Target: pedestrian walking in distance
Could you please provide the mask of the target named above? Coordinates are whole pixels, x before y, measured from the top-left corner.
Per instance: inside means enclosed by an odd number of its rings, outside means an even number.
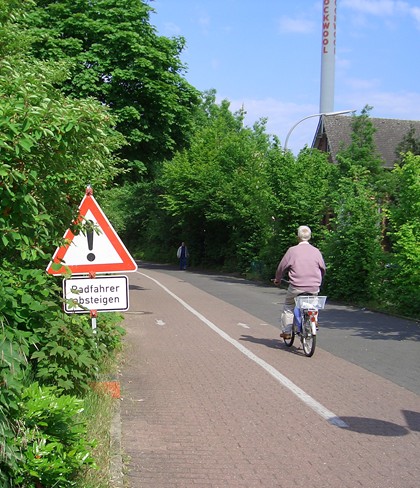
[[[187,266],[187,262],[189,255],[189,253],[187,247],[183,241],[177,251],[177,256],[179,260],[179,264],[180,270],[185,270]]]

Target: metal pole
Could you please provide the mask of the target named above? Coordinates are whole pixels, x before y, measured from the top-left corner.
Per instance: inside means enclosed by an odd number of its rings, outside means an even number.
[[[97,311],[95,310],[91,310],[90,312],[91,322],[92,330],[94,334],[96,333],[96,329],[97,327],[96,323],[97,315]]]
[[[91,324],[93,333],[96,334],[97,322],[97,314],[98,314],[97,310],[90,310]],[[95,279],[96,277],[96,273],[94,272],[89,272],[89,278],[91,279]]]

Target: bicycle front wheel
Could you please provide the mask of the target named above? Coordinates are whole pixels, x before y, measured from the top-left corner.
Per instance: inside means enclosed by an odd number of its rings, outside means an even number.
[[[309,318],[307,318],[304,322],[302,329],[303,329],[301,336],[301,340],[304,353],[308,358],[314,355],[316,344],[316,340],[317,336],[313,335],[311,325]]]

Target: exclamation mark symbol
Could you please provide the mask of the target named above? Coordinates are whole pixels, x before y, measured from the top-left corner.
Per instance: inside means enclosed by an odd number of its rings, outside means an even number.
[[[91,229],[87,231],[86,235],[87,235],[88,248],[90,252],[91,251],[93,250],[93,239],[94,235],[93,226],[94,223],[91,221],[88,222],[91,224],[92,224]],[[88,261],[93,262],[95,259],[95,254],[94,254],[91,252],[87,254],[87,257]]]

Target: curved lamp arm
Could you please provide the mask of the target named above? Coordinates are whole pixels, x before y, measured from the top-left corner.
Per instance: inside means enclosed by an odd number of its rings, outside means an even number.
[[[287,135],[285,140],[284,147],[284,151],[286,151],[289,138],[292,132],[296,127],[298,125],[302,122],[310,118],[314,117],[318,117],[336,115],[341,115],[354,112],[357,110],[345,110],[343,111],[332,112],[324,113],[319,113],[310,115],[305,117],[301,119],[292,126]]]

